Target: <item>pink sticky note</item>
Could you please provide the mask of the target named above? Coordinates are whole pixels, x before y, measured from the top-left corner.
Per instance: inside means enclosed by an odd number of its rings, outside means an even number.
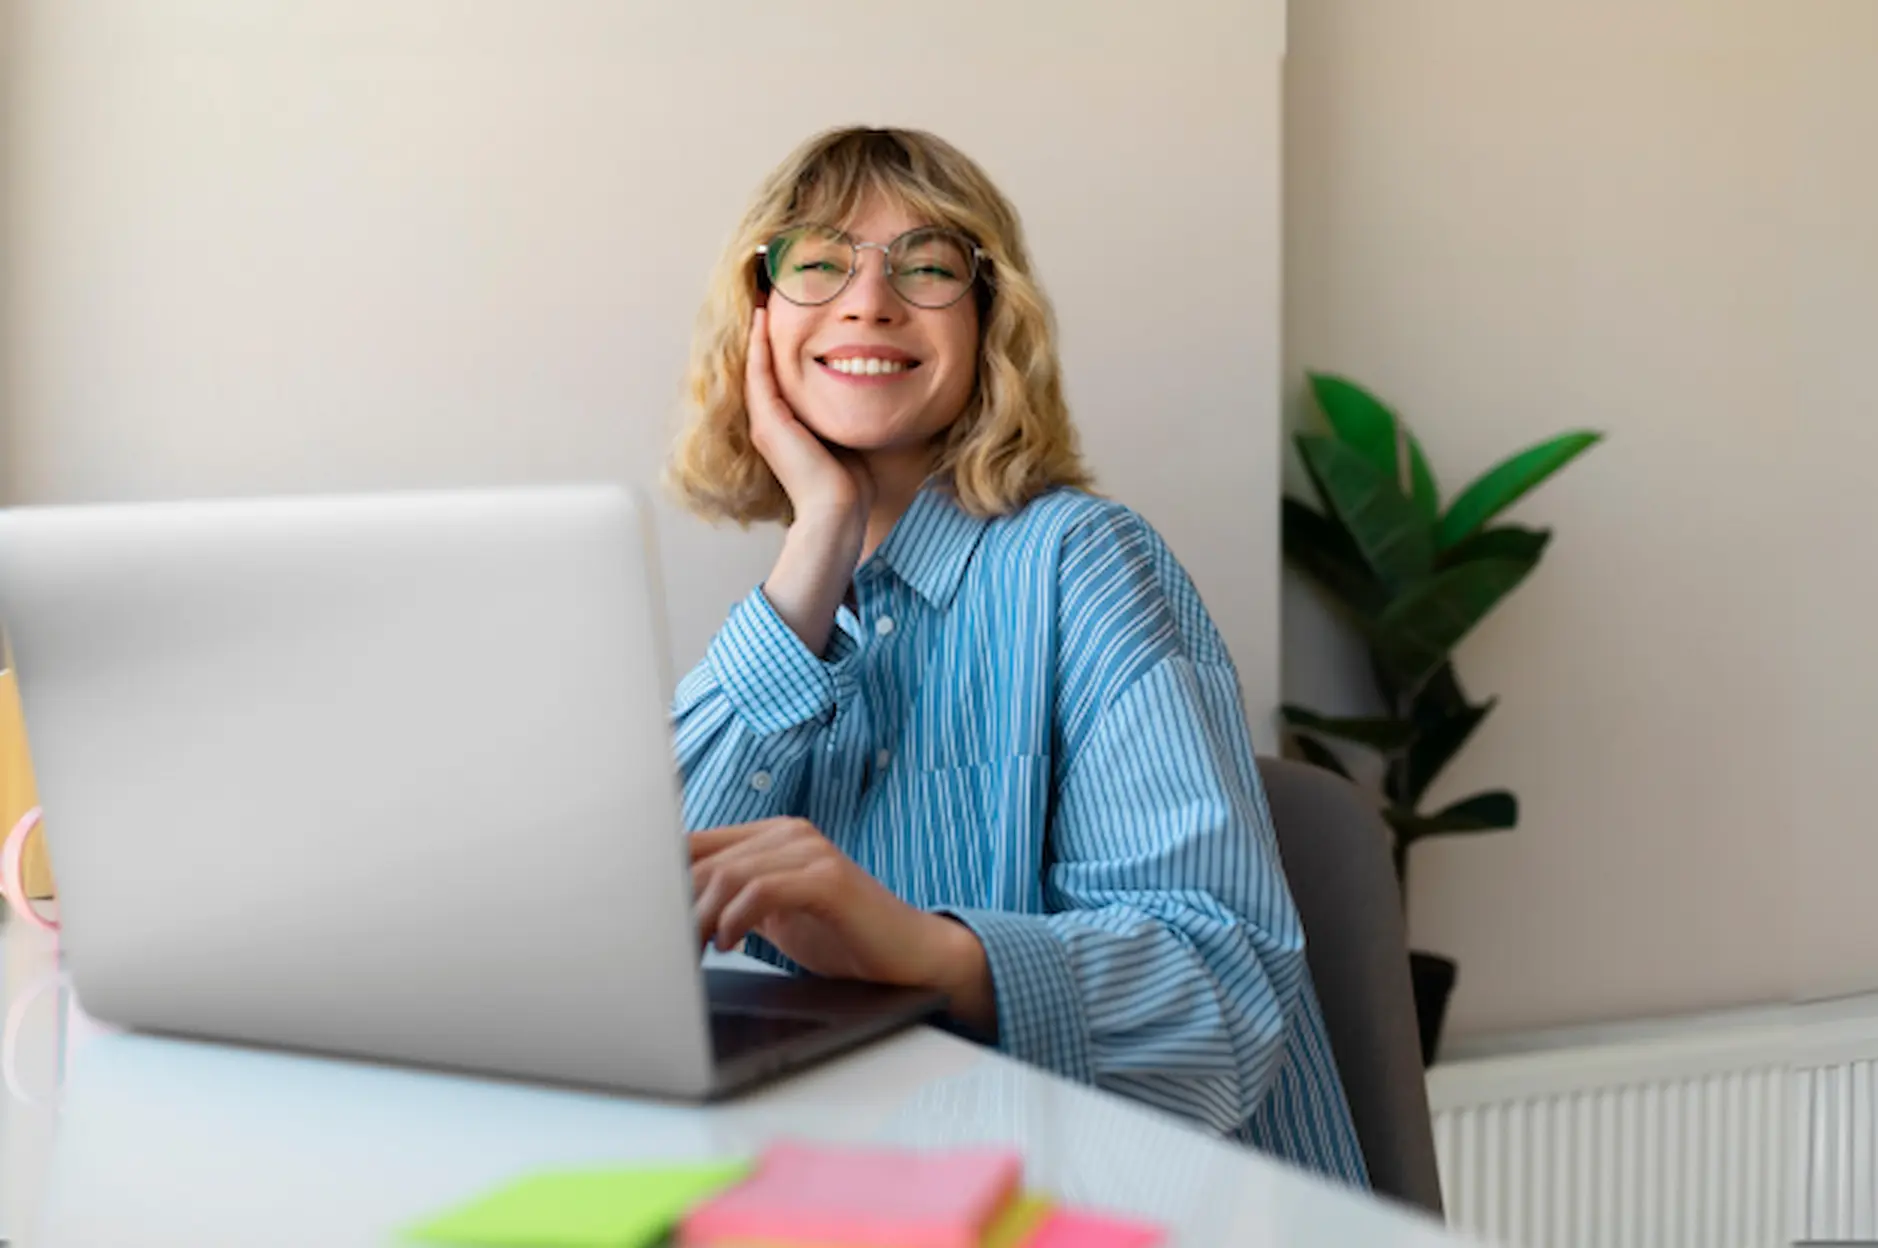
[[[823,1248],[868,1248],[888,1243],[900,1248],[977,1248],[986,1230],[1014,1197],[1023,1170],[1020,1155],[1008,1150],[917,1151],[883,1148],[843,1148],[780,1143],[763,1154],[752,1177],[693,1210],[681,1223],[679,1241],[685,1248],[703,1248],[722,1243],[808,1243]]]
[[[1151,1248],[1163,1240],[1163,1232],[1159,1227],[1074,1210],[1058,1208],[1053,1211],[1024,1244],[1024,1248]]]

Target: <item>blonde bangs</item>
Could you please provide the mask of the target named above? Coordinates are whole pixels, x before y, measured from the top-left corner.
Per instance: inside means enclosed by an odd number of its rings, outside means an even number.
[[[975,291],[980,313],[980,345],[974,392],[940,447],[934,467],[965,509],[981,517],[1009,514],[1049,488],[1090,485],[1064,399],[1051,308],[1033,277],[1019,219],[1008,201],[975,163],[938,137],[912,130],[851,128],[826,132],[805,142],[763,182],[715,270],[696,326],[687,380],[687,413],[667,473],[668,484],[688,508],[711,520],[791,522],[789,499],[750,440],[742,390],[750,320],[757,303],[754,249],[788,226],[812,222],[846,226],[870,197],[881,195],[922,219],[965,233],[984,249],[988,263]]]

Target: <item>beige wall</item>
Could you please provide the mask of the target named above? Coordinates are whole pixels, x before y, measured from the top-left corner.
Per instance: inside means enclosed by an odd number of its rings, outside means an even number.
[[[1878,5],[1865,0],[1836,0],[1811,13],[1809,53],[1797,72],[1793,212],[1796,237],[1807,240],[1794,257],[1792,304],[1799,329],[1795,344],[1793,489],[1787,493],[1799,504],[1790,573],[1794,579],[1792,626],[1796,652],[1791,749],[1800,882],[1795,931],[1795,988],[1802,997],[1837,995],[1878,988],[1878,812],[1870,787],[1878,757],[1878,642],[1873,641],[1878,599],[1878,345]]]
[[[758,178],[800,138],[831,123],[897,121],[937,129],[980,159],[1019,204],[1059,311],[1070,395],[1103,486],[1157,523],[1190,567],[1226,633],[1261,718],[1277,695],[1276,539],[1270,525],[1278,479],[1279,78],[1284,2],[1144,6],[1120,0],[884,6],[836,3],[369,0],[260,5],[219,0],[0,0],[17,46],[5,346],[15,363],[1,391],[0,493],[19,501],[482,482],[614,474],[649,483],[663,455],[690,326],[706,271]],[[694,659],[724,611],[766,568],[770,540],[672,520],[665,532],[678,662]]]
[[[1312,0],[1292,6],[1287,91],[1286,375],[1313,366],[1368,380],[1413,420],[1448,492],[1506,453],[1570,426],[1607,429],[1611,438],[1522,506],[1521,519],[1557,529],[1540,572],[1463,647],[1459,665],[1470,692],[1504,699],[1435,797],[1504,784],[1523,798],[1523,827],[1512,835],[1435,843],[1417,851],[1410,910],[1416,943],[1460,958],[1454,1034],[1637,1016],[1878,986],[1878,908],[1869,904],[1878,837],[1862,785],[1877,740],[1878,662],[1865,638],[1873,593],[1875,334],[1878,329],[1878,6],[1862,0],[1583,0],[1542,4],[1488,0]],[[1336,638],[1294,585],[1286,607],[1286,692],[1308,700],[1349,698]]]

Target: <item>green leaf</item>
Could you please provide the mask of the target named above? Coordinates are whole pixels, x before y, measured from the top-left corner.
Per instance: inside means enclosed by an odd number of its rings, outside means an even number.
[[[1534,562],[1508,559],[1483,559],[1443,570],[1409,587],[1375,620],[1378,654],[1402,688],[1414,689],[1446,659],[1455,645],[1532,570]]]
[[[1524,528],[1519,526],[1503,525],[1480,530],[1440,554],[1438,566],[1449,567],[1471,561],[1490,558],[1508,558],[1536,562],[1551,538],[1550,530]]]
[[[1562,435],[1516,454],[1482,475],[1457,496],[1439,520],[1438,543],[1443,550],[1453,547],[1602,438],[1601,433],[1582,431]]]
[[[1423,684],[1409,708],[1409,717],[1422,723],[1440,719],[1456,713],[1467,706],[1469,702],[1459,683],[1453,664],[1443,663]]]
[[[1399,807],[1386,808],[1383,815],[1404,842],[1412,842],[1428,836],[1473,833],[1511,829],[1517,825],[1518,806],[1516,797],[1503,789],[1478,794],[1451,805],[1432,815],[1420,815]]]
[[[1408,753],[1406,767],[1406,797],[1411,804],[1418,804],[1426,791],[1497,703],[1497,699],[1492,698],[1478,705],[1463,704],[1461,708],[1437,715],[1416,715],[1418,734]]]
[[[1365,563],[1388,588],[1397,590],[1426,574],[1433,564],[1433,527],[1378,469],[1353,449],[1332,437],[1306,434],[1296,439],[1303,461],[1327,507],[1361,552]]]
[[[1402,749],[1414,738],[1415,728],[1412,722],[1380,717],[1328,717],[1292,704],[1285,704],[1279,709],[1288,725],[1335,739],[1347,741],[1386,753]]]
[[[1302,733],[1291,732],[1290,739],[1307,762],[1320,768],[1331,771],[1346,779],[1350,779],[1349,773],[1335,753],[1322,743]]]
[[[1453,831],[1479,831],[1512,829],[1518,823],[1518,802],[1513,794],[1505,790],[1493,790],[1474,795],[1445,807],[1432,818],[1449,825]]]
[[[1339,439],[1359,452],[1401,490],[1400,463],[1398,457],[1398,430],[1406,443],[1410,462],[1410,490],[1414,504],[1428,522],[1433,523],[1439,518],[1439,497],[1435,480],[1419,444],[1400,417],[1368,391],[1347,379],[1328,374],[1308,373],[1308,378],[1319,406]]]
[[[1373,616],[1387,604],[1388,593],[1367,566],[1359,549],[1344,527],[1295,498],[1282,499],[1282,537],[1285,556],[1349,610],[1361,616]]]

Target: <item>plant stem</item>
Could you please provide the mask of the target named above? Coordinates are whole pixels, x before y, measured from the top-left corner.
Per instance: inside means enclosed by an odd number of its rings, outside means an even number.
[[[1411,812],[1408,751],[1402,750],[1391,755],[1386,765],[1384,783],[1387,799],[1397,808]],[[1405,921],[1408,907],[1407,859],[1409,843],[1398,830],[1393,836],[1393,859]],[[1412,699],[1400,693],[1390,698],[1392,717],[1399,721],[1407,718],[1412,705]]]

